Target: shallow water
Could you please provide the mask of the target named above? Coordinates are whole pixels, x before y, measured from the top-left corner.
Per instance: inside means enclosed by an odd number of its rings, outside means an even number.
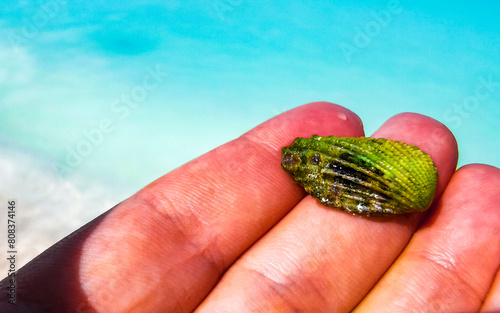
[[[23,2],[3,6],[0,28],[6,35],[0,39],[0,203],[16,198],[18,207],[20,266],[58,240],[168,171],[238,136],[262,122],[286,110],[311,101],[326,100],[346,106],[362,118],[368,136],[388,118],[400,112],[410,111],[428,115],[446,124],[456,135],[460,149],[460,165],[479,162],[500,166],[500,151],[497,131],[500,118],[500,68],[498,57],[500,25],[494,14],[495,8],[470,4],[449,6],[445,9],[412,2],[382,1],[343,6],[329,2],[291,2],[279,5],[266,1],[216,1],[195,5],[172,1],[142,5],[121,2],[119,9],[112,4],[83,1],[73,4],[52,0],[33,5]],[[7,264],[1,262],[0,271],[6,273]],[[6,225],[0,225],[0,230],[4,235]]]

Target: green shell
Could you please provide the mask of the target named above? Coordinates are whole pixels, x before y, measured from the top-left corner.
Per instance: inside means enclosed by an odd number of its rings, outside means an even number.
[[[438,176],[436,168],[429,155],[415,147],[401,142],[385,139],[338,137],[323,137],[314,135],[310,138],[296,138],[290,146],[282,148],[282,168],[286,171],[310,194],[326,206],[337,208],[348,212],[369,215],[401,214],[426,210],[430,205],[434,196]]]

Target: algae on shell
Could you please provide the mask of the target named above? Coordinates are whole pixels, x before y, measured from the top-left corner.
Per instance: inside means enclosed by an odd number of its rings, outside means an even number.
[[[430,205],[433,199],[436,187],[438,174],[435,166],[429,155],[422,151],[418,147],[401,142],[388,139],[377,139],[366,137],[323,137],[314,135],[309,138],[296,138],[290,146],[282,148],[282,168],[290,174],[306,191],[325,205],[352,213],[371,215],[401,214],[426,210]]]

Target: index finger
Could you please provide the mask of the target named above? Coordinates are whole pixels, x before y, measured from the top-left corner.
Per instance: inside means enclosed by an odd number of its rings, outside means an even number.
[[[178,312],[192,311],[217,282],[222,272],[244,251],[287,213],[304,195],[302,188],[290,183],[290,178],[280,168],[280,148],[299,136],[307,137],[317,132],[341,136],[362,136],[363,132],[360,120],[354,113],[340,106],[328,103],[314,103],[302,106],[271,119],[240,137],[198,158],[160,178],[94,221],[49,249],[18,272],[18,304],[51,311],[90,310],[108,312],[118,312],[132,310],[151,312],[172,310]]]

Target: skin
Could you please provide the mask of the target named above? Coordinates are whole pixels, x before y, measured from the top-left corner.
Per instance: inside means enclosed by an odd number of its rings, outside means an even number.
[[[334,104],[319,102],[305,105],[284,113],[258,126],[249,132],[163,176],[58,243],[19,270],[17,274],[17,306],[1,301],[0,312],[350,312],[500,312],[500,194],[500,169],[491,166],[478,164],[464,166],[455,172],[458,155],[456,140],[445,126],[428,117],[410,113],[399,114],[388,120],[373,136],[403,141],[418,146],[432,157],[440,174],[434,204],[427,212],[387,217],[370,217],[356,216],[322,206],[299,187],[280,167],[280,148],[290,144],[295,137],[309,137],[313,135],[364,136],[361,121],[353,112]],[[0,288],[5,291],[9,282],[3,279]]]

